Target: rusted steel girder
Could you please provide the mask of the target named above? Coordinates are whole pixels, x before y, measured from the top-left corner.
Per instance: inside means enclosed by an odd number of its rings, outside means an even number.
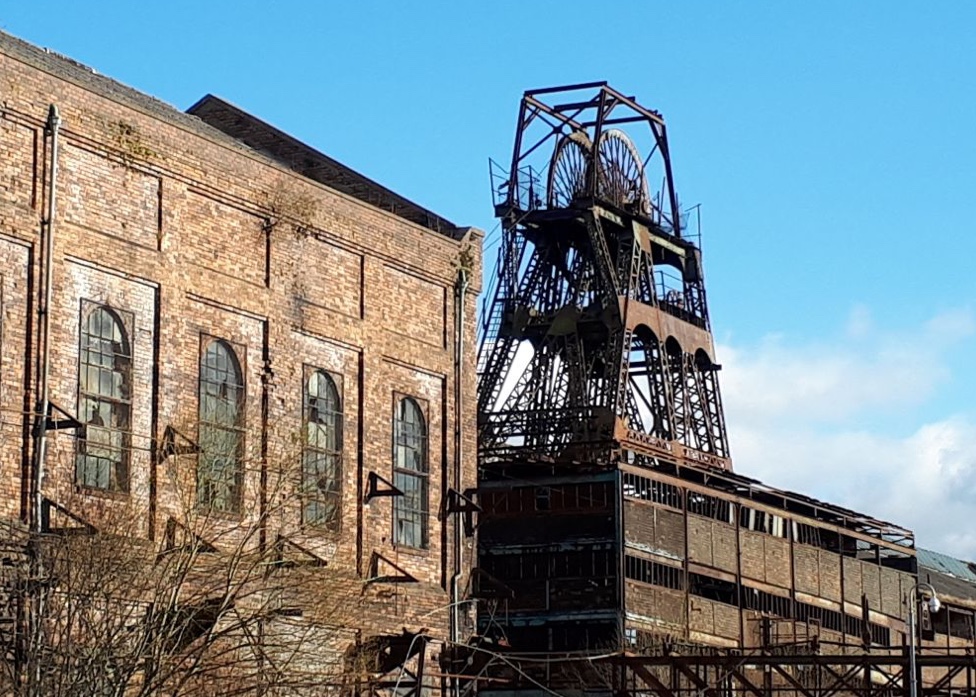
[[[732,651],[708,653],[701,655],[664,655],[648,656],[617,653],[595,657],[591,659],[568,656],[493,652],[487,663],[494,664],[496,670],[485,670],[483,659],[477,676],[472,674],[466,690],[490,692],[496,690],[534,692],[541,684],[558,693],[577,690],[607,691],[619,697],[747,697],[835,697],[845,695],[864,697],[900,697],[908,692],[907,676],[909,659],[906,649],[898,648],[851,655],[804,652],[776,655]],[[976,696],[976,655],[960,650],[956,653],[921,653],[917,657],[919,695],[925,697]],[[487,675],[493,676],[482,684],[477,681]]]
[[[619,447],[654,456],[671,457],[725,469],[731,467],[705,293],[700,251],[693,236],[686,236],[673,180],[667,136],[662,117],[602,82],[526,91],[521,104],[510,170],[497,176],[496,213],[501,220],[502,236],[497,276],[486,296],[479,350],[479,439],[482,462],[529,453],[559,461],[585,461],[597,465],[612,464]]]

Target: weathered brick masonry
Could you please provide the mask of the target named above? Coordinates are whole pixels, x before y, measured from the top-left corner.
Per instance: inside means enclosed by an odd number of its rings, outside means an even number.
[[[293,487],[293,504],[283,506],[265,526],[264,541],[283,539],[328,563],[330,593],[342,598],[343,616],[327,620],[356,630],[360,637],[427,628],[436,639],[447,637],[449,590],[455,568],[451,543],[457,516],[440,515],[447,492],[475,487],[474,335],[482,233],[453,225],[213,97],[195,106],[199,116],[185,114],[63,58],[0,34],[0,302],[2,306],[0,516],[28,520],[31,410],[36,401],[37,317],[45,188],[50,175],[44,127],[50,105],[56,105],[62,119],[54,242],[50,401],[74,415],[79,407],[79,335],[90,307],[108,306],[121,318],[131,346],[131,404],[127,485],[122,492],[80,487],[75,465],[77,435],[67,430],[51,434],[42,495],[92,523],[118,509],[135,510],[132,534],[156,540],[181,513],[186,491],[194,492],[198,454],[162,449],[166,431],[192,444],[199,436],[200,360],[210,341],[220,339],[236,352],[243,378],[243,470],[239,511],[221,519],[226,532],[256,519],[270,481]],[[341,404],[341,518],[332,530],[302,523],[298,476],[303,428],[303,389],[311,369],[327,371],[336,384]],[[393,482],[393,415],[403,396],[418,404],[427,426],[427,544],[394,544],[393,497],[367,497],[371,473]],[[462,266],[472,281],[464,296],[464,345],[456,345],[456,286]],[[462,445],[461,479],[453,481],[457,441]],[[463,382],[455,385],[455,360],[462,360]],[[409,583],[374,580],[395,575],[414,579]],[[455,395],[463,397],[460,422],[455,416]],[[322,165],[312,173],[303,161]]]

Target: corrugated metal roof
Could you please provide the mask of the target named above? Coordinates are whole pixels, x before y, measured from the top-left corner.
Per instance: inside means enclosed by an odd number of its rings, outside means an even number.
[[[976,563],[958,559],[942,553],[917,547],[917,558],[918,566],[930,569],[968,582],[976,585]]]

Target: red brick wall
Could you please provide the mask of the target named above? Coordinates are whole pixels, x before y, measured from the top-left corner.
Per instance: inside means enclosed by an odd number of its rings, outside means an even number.
[[[40,287],[38,266],[46,157],[43,127],[50,103],[58,106],[62,120],[55,241],[51,350],[51,399],[72,413],[77,407],[80,302],[107,303],[134,316],[131,492],[125,497],[77,491],[73,478],[74,438],[69,432],[53,435],[43,491],[50,498],[80,508],[85,515],[121,507],[138,510],[133,534],[158,536],[168,518],[183,516],[194,489],[196,456],[177,454],[154,469],[151,452],[168,425],[196,439],[199,359],[203,334],[225,339],[238,348],[246,383],[246,466],[242,513],[219,522],[228,531],[254,519],[259,510],[262,475],[273,485],[281,481],[283,498],[297,482],[304,366],[323,368],[337,377],[344,397],[342,527],[336,534],[301,527],[297,502],[284,503],[267,529],[268,540],[283,535],[328,561],[331,575],[348,579],[350,621],[372,633],[424,626],[446,635],[452,517],[442,522],[437,515],[446,489],[475,486],[474,334],[482,233],[473,230],[461,241],[431,231],[287,171],[188,117],[68,65],[34,64],[16,52],[0,53],[4,110],[0,115],[0,287],[2,310],[0,516],[23,517],[25,406],[36,398],[24,363],[37,349],[27,344]],[[430,480],[429,550],[396,549],[392,543],[391,499],[380,498],[363,507],[360,488],[370,471],[392,478],[392,413],[395,393],[415,396],[428,415]],[[471,252],[473,285],[465,299],[465,346],[454,346],[454,285],[463,248]],[[455,454],[454,359],[463,350],[462,482],[449,481]],[[373,553],[389,558],[419,581],[405,584],[365,583]]]

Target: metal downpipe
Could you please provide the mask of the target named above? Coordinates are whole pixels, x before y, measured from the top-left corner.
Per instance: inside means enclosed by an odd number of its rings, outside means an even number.
[[[50,350],[51,307],[53,291],[53,275],[54,239],[57,193],[60,116],[57,106],[52,104],[49,109],[47,123],[45,129],[50,139],[50,172],[46,214],[43,224],[43,301],[38,311],[41,335],[38,344],[38,357],[39,367],[37,404],[34,415],[35,421],[32,475],[31,487],[33,498],[30,514],[31,530],[36,533],[42,532],[42,508],[43,498],[41,490],[47,447],[47,421],[49,406]]]
[[[463,371],[465,327],[465,300],[469,282],[467,269],[459,268],[455,289],[455,311],[456,325],[455,329],[454,394],[454,464],[452,476],[453,486],[458,494],[462,493],[463,437],[462,429],[463,407]],[[460,642],[461,615],[459,583],[462,575],[462,559],[463,547],[460,514],[455,514],[452,533],[454,568],[454,573],[451,578],[450,607],[450,640],[454,649]],[[460,694],[460,687],[457,677],[453,680],[455,696]]]

